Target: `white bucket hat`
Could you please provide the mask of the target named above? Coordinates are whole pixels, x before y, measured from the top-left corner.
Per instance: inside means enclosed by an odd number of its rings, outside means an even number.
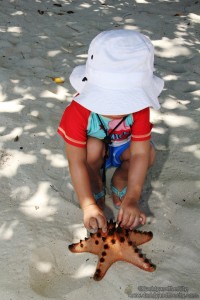
[[[153,74],[154,64],[154,49],[152,44],[148,38],[140,33],[132,30],[119,29],[119,30],[104,31],[96,36],[92,41],[89,48],[86,65],[82,65],[75,67],[70,77],[71,84],[79,94],[74,100],[87,109],[96,113],[104,115],[121,115],[136,112],[147,107],[152,107],[156,109],[161,108],[158,100],[158,96],[162,91],[164,84],[163,80],[157,77]]]

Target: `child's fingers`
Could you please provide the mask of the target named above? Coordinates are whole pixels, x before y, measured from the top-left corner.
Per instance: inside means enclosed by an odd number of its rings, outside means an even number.
[[[146,222],[146,218],[145,214],[141,213],[139,215],[135,214],[132,214],[124,212],[123,209],[120,209],[117,220],[120,225],[120,226],[128,228],[131,230],[132,230],[137,226],[140,224],[144,225]]]
[[[138,226],[140,222],[140,219],[137,215],[134,219],[134,220],[130,227],[130,230],[132,230],[137,226]]]
[[[89,225],[88,228],[90,232],[92,229],[92,232],[96,232],[98,228],[98,224],[96,218],[92,217],[92,219],[91,217],[89,221]]]
[[[101,215],[98,215],[95,219],[94,217],[90,218],[88,226],[87,226],[89,231],[92,233],[93,233],[97,232],[98,228],[101,228],[103,232],[106,232],[107,230],[107,221],[105,217]]]
[[[129,218],[125,225],[123,225],[127,228],[130,228],[131,230],[131,228],[134,223],[135,219],[135,215],[132,215],[130,214]]]
[[[120,209],[120,211],[118,215],[118,223],[120,223],[120,226],[123,227],[127,227],[127,224],[129,224],[132,218],[132,217],[129,211],[125,210],[124,212],[123,209]]]
[[[142,212],[140,215],[135,217],[133,222],[129,228],[131,229],[129,230],[132,230],[140,224],[144,225],[146,222],[146,217]]]
[[[146,222],[146,215],[142,213],[140,213],[140,217],[139,220],[142,225],[144,225]]]
[[[97,229],[88,229],[89,232],[94,234],[97,233]]]
[[[103,232],[106,232],[107,230],[107,221],[105,217],[101,215],[100,214],[97,218],[98,228],[101,228]]]
[[[117,222],[120,223],[122,222],[123,218],[123,210],[124,209],[120,208],[117,218]]]

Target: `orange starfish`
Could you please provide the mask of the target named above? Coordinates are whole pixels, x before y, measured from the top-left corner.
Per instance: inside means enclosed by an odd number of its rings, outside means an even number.
[[[78,243],[73,244],[69,245],[69,250],[76,253],[87,252],[92,253],[98,255],[99,259],[97,266],[96,271],[93,278],[98,281],[102,279],[109,268],[114,262],[119,261],[125,261],[131,263],[140,268],[146,271],[153,272],[156,267],[150,263],[148,259],[144,257],[144,256],[141,252],[137,247],[137,246],[145,243],[152,239],[153,235],[152,232],[133,231],[122,228],[120,225],[116,226],[116,223],[111,220],[108,224],[108,229],[106,233],[103,233],[101,229],[98,229],[97,233],[93,234],[90,234],[90,238],[85,238],[85,240]]]

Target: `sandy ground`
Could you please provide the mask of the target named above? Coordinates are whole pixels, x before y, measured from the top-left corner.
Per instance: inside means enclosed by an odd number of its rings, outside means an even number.
[[[111,1],[19,0],[0,0],[0,176],[1,192],[0,231],[0,296],[0,300],[81,299],[128,299],[147,298],[144,292],[148,293],[154,288],[153,298],[164,298],[164,294],[168,291],[172,299],[184,297],[177,292],[184,293],[186,299],[200,295],[200,257],[199,253],[200,203],[200,116],[199,99],[200,93],[199,76],[200,72],[199,47],[200,0],[159,0]],[[157,266],[155,273],[147,273],[127,263],[121,262],[116,263],[111,267],[102,281],[96,283],[92,278],[98,257],[87,253],[78,255],[68,252],[68,244],[86,236],[86,232],[82,223],[82,214],[73,191],[64,152],[64,143],[56,132],[59,121],[64,109],[71,100],[74,92],[69,84],[68,77],[74,66],[85,62],[88,45],[92,38],[101,31],[115,28],[136,29],[149,36],[155,46],[155,70],[165,81],[165,88],[160,98],[162,109],[158,112],[152,111],[152,121],[154,122],[153,137],[157,147],[157,161],[147,178],[141,201],[141,206],[148,216],[148,222],[142,229],[154,231],[154,239],[142,247],[144,252]],[[112,206],[108,195],[106,211],[108,218],[116,216],[116,211]],[[63,77],[65,82],[59,85],[52,81],[51,77]]]

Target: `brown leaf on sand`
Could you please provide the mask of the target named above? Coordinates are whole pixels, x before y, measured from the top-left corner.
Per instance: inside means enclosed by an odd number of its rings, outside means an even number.
[[[60,84],[64,83],[64,78],[60,77],[53,77],[51,78],[55,83]]]
[[[185,15],[181,12],[177,13],[173,16],[181,16]]]
[[[19,136],[17,136],[14,138],[14,142],[17,142],[19,140]]]
[[[44,11],[38,10],[38,13],[41,15],[45,14],[44,13]]]
[[[62,7],[62,5],[60,4],[54,3],[53,5],[57,7]]]

